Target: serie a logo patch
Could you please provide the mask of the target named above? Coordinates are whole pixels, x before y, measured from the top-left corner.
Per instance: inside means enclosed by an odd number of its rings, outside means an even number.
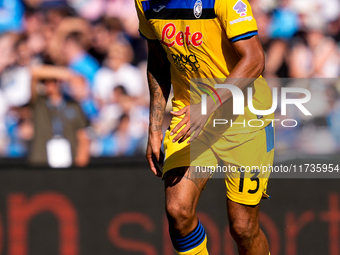
[[[243,2],[241,1],[243,0],[238,1],[235,5],[234,4],[233,10],[235,10],[237,14],[241,15],[239,16],[242,17],[246,16],[247,12],[247,5]]]

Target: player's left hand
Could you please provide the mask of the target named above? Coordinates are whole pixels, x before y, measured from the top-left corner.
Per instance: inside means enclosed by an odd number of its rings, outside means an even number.
[[[182,120],[178,123],[172,131],[170,135],[172,136],[177,133],[178,129],[179,130],[181,131],[173,138],[172,142],[174,143],[178,141],[181,143],[185,141],[186,139],[190,137],[190,138],[187,143],[189,143],[196,139],[202,130],[206,123],[209,117],[209,114],[205,115],[198,114],[194,114],[191,116],[190,112],[192,111],[195,113],[201,112],[201,105],[199,104],[195,104],[197,105],[186,106],[179,111],[175,112],[171,110],[171,114],[175,116],[181,116],[185,114],[185,115]]]

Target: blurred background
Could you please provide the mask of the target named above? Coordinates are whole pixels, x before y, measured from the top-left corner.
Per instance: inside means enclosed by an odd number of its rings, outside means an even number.
[[[47,164],[46,143],[53,137],[65,137],[69,142],[66,151],[70,151],[73,165],[86,166],[92,159],[143,155],[145,150],[148,124],[148,91],[146,77],[146,43],[138,34],[138,23],[133,0],[1,0],[0,5],[0,51],[2,55],[0,61],[0,157],[4,158],[24,161],[35,166]],[[340,4],[338,0],[251,0],[253,11],[258,23],[259,35],[266,53],[266,78],[337,78],[340,71],[339,41],[340,37]],[[338,130],[340,126],[339,84],[335,81],[315,91],[322,104],[316,117],[304,120],[294,132],[298,132],[297,137],[302,137],[304,133],[308,136],[322,132],[320,140],[329,139],[328,148],[319,148],[318,143],[298,148],[297,144],[303,144],[298,139],[285,139],[285,130],[278,130],[277,143],[277,156],[293,150],[309,154],[331,154],[339,151],[340,137]],[[164,127],[166,130],[170,116],[166,116]],[[62,150],[63,145],[50,147]],[[65,166],[71,165],[68,158]]]
[[[147,44],[138,34],[138,22],[133,0],[0,0],[0,240],[0,254],[19,255],[79,255],[124,255],[128,254],[175,255],[168,234],[164,210],[163,183],[151,174],[144,158],[148,126],[148,91],[146,77]],[[276,127],[275,163],[279,165],[327,164],[340,165],[340,85],[338,77],[340,72],[340,0],[250,0],[259,29],[259,35],[266,54],[266,70],[264,74],[271,87],[294,86],[301,87],[300,80],[312,92],[312,99],[307,108],[313,112],[313,116],[301,116],[295,108],[288,111],[288,118],[298,119],[299,125],[291,129]],[[272,255],[318,255],[323,254],[340,255],[340,191],[338,178],[328,179],[317,178],[312,174],[306,179],[270,179],[268,191],[272,199],[261,204],[260,223],[269,240]],[[210,255],[236,255],[237,251],[229,234],[225,206],[225,188],[223,180],[211,179],[202,195],[198,210],[200,219],[208,232]],[[164,130],[168,127],[170,116],[167,112]]]

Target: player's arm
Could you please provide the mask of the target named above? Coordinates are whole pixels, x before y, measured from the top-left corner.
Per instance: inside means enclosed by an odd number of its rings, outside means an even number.
[[[261,44],[257,35],[245,40],[240,40],[233,43],[233,46],[240,59],[239,61],[226,80],[223,84],[231,84],[236,86],[243,90],[247,87],[257,78],[264,72],[265,66],[265,57],[263,49]],[[223,103],[230,99],[232,96],[230,90],[224,89],[217,89],[217,91],[220,96]],[[208,110],[211,106],[212,112],[217,109],[219,105],[215,106],[215,104],[211,98],[209,98],[207,104],[208,102]]]
[[[227,84],[232,84],[238,87],[242,90],[251,84],[251,82],[260,76],[264,70],[265,66],[265,59],[263,49],[257,35],[245,40],[240,40],[233,43],[233,47],[239,56],[240,60],[230,74],[224,83]],[[185,114],[185,116],[182,120],[173,130],[171,135],[176,134],[173,140],[173,143],[177,141],[182,142],[188,138],[195,131],[189,142],[193,141],[197,137],[204,126],[209,116],[221,105],[217,104],[216,106],[212,98],[208,97],[207,100],[207,108],[210,112],[206,115],[198,116],[190,116],[190,107],[200,107],[200,105],[185,107],[177,112],[171,112],[173,115],[178,116]],[[230,90],[222,89],[216,89],[223,103],[230,99],[232,96]],[[180,132],[176,133],[184,124],[185,126]]]
[[[261,44],[257,35],[245,40],[240,40],[233,43],[233,46],[235,50],[240,57],[240,60],[234,69],[233,69],[227,79],[236,78],[258,78],[263,72],[265,68],[265,57],[263,49]]]
[[[146,156],[150,167],[154,174],[160,177],[162,175],[161,170],[156,167],[155,161],[162,165],[164,156],[161,150],[161,144],[163,139],[162,128],[165,110],[171,87],[170,68],[170,64],[167,58],[166,53],[158,40],[148,40],[148,54],[147,75],[150,94],[150,113],[149,132]]]

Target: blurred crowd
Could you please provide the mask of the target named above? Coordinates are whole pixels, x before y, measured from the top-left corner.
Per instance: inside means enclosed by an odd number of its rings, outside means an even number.
[[[86,165],[90,157],[108,157],[144,154],[146,144],[148,125],[148,91],[146,77],[146,43],[138,34],[138,21],[133,0],[0,0],[0,116],[0,157],[28,157],[32,164],[53,164],[53,160],[48,155],[55,151],[71,151],[73,163],[79,166]],[[331,78],[338,77],[340,70],[340,2],[336,0],[250,0],[258,25],[260,38],[266,53],[266,69],[264,76],[268,78]],[[334,81],[317,92],[325,98],[326,105],[320,113],[324,120],[304,120],[304,128],[312,122],[314,126],[321,126],[327,129],[334,142],[334,148],[339,148],[340,138],[337,129],[340,125],[339,86]],[[282,149],[293,145],[294,141],[287,145],[287,139],[282,139]],[[69,160],[66,152],[64,159],[66,166]],[[70,142],[66,146],[64,137]],[[51,148],[46,150],[46,142]]]
[[[258,23],[260,39],[266,53],[266,68],[264,76],[271,87],[283,87],[287,86],[305,88],[311,92],[312,98],[306,106],[312,112],[312,116],[306,116],[294,106],[290,108],[287,116],[281,116],[280,110],[276,111],[276,119],[295,119],[300,124],[295,128],[282,128],[282,124],[276,126],[276,158],[281,155],[285,158],[294,158],[300,155],[335,154],[340,151],[340,84],[338,79],[340,72],[340,0],[283,0],[279,1],[269,0],[251,0],[253,11]]]
[[[0,5],[0,51],[2,55],[0,59],[0,157],[28,157],[32,164],[46,164],[48,155],[52,154],[46,149],[46,143],[51,142],[51,150],[71,151],[74,163],[80,166],[86,165],[90,156],[129,156],[142,153],[145,147],[148,122],[148,92],[145,75],[146,46],[138,31],[138,22],[133,0],[106,1],[102,0],[69,1],[13,0],[1,0]],[[69,161],[69,155],[64,154],[65,162]],[[66,146],[63,137],[69,141]]]

